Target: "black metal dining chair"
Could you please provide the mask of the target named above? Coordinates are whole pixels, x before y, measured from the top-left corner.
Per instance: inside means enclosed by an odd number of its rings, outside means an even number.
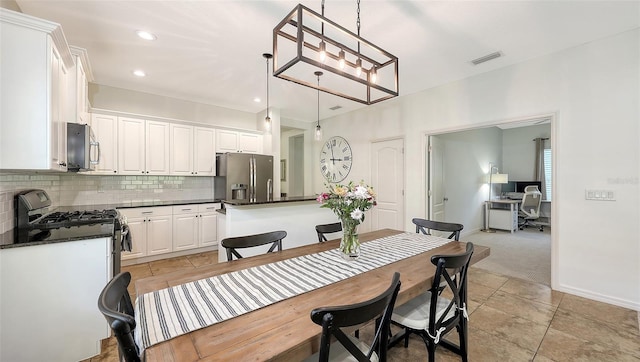
[[[336,222],[338,223],[334,223],[317,225],[315,227],[318,237],[319,242],[323,242],[327,241],[327,238],[325,234],[329,234],[338,232],[342,231],[342,223],[340,222]]]
[[[118,344],[119,356],[120,361],[133,362],[141,361],[140,352],[134,341],[134,331],[136,324],[134,316],[134,310],[129,293],[127,289],[132,277],[129,272],[122,272],[115,276],[103,289],[98,298],[98,307],[100,311],[104,316],[113,332]]]
[[[409,336],[413,332],[422,338],[427,348],[430,362],[434,362],[436,346],[440,345],[461,356],[463,361],[467,361],[467,321],[468,317],[466,304],[467,300],[467,272],[474,249],[473,243],[468,242],[464,253],[453,255],[435,255],[431,257],[431,263],[437,266],[431,288],[426,292],[395,308],[391,318],[391,323],[402,327],[403,331],[393,336],[390,342],[391,347],[404,338],[404,347],[408,348]],[[459,344],[457,345],[442,338],[453,329],[457,330],[459,337]],[[446,292],[442,293],[442,282],[444,282]],[[444,296],[451,296],[451,300]]]
[[[265,233],[243,236],[226,238],[221,241],[221,245],[226,248],[227,258],[228,261],[232,261],[234,256],[239,259],[244,257],[236,250],[238,249],[249,248],[268,244],[272,244],[267,252],[280,251],[282,250],[282,241],[287,235],[287,231],[274,231]]]
[[[390,286],[379,295],[371,299],[357,304],[317,308],[311,311],[311,318],[314,323],[322,326],[322,332],[319,352],[309,357],[304,361],[340,361],[351,360],[364,361],[386,361],[390,327],[390,318],[401,283],[399,273],[395,272]],[[371,342],[367,343],[344,332],[341,328],[356,326],[374,320],[376,328]],[[331,344],[332,336],[337,341]]]
[[[413,218],[412,221],[416,226],[416,233],[422,233],[427,235],[431,235],[431,230],[441,231],[446,232],[452,232],[447,238],[459,241],[460,232],[464,227],[462,224],[443,222],[429,220],[418,218]]]

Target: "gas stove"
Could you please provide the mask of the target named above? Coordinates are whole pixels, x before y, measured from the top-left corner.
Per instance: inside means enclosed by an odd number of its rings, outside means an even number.
[[[120,217],[116,209],[108,209],[106,210],[79,211],[65,212],[57,211],[45,215],[29,223],[29,229],[38,229],[42,230],[85,225],[89,225],[114,222]]]

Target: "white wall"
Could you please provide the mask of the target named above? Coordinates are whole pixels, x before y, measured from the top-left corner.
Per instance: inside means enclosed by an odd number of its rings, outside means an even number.
[[[92,108],[110,110],[135,114],[168,118],[199,123],[216,126],[221,126],[251,130],[263,130],[258,126],[255,113],[239,111],[221,107],[178,99],[96,84],[90,83],[89,88],[89,100]]]
[[[372,140],[401,136],[405,137],[406,171],[406,230],[411,230],[410,218],[425,213],[423,133],[466,128],[512,119],[555,112],[557,118],[553,126],[554,150],[553,261],[552,286],[559,290],[640,310],[640,231],[639,172],[640,168],[639,141],[640,58],[639,54],[640,30],[636,29],[611,37],[411,95],[404,96],[323,121],[324,138],[340,134],[350,142],[354,156],[354,165],[349,179],[370,179],[369,145]],[[612,189],[618,199],[614,202],[585,201],[583,190],[587,189]],[[314,192],[323,190],[323,179],[314,164]]]
[[[534,126],[506,129],[503,132],[503,167],[500,172],[509,174],[509,180],[516,181],[529,181],[534,180],[535,150],[535,145],[534,138],[550,138],[551,134],[551,129],[550,124],[543,124]],[[550,141],[546,141],[548,146]]]
[[[448,199],[445,205],[445,221],[464,224],[464,234],[484,228],[483,211],[483,202],[489,198],[489,185],[485,183],[490,161],[502,171],[502,130],[496,127],[478,129],[434,136],[441,140],[444,153],[444,164],[445,194]],[[499,195],[500,185],[495,183],[492,192],[492,197]]]

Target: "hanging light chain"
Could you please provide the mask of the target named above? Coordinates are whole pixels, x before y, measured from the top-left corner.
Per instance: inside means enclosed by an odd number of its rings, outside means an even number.
[[[269,117],[269,59],[267,56],[266,63],[266,75],[267,79],[266,83],[267,87],[266,86],[267,96],[266,102],[267,106],[267,115],[265,116]]]
[[[325,11],[324,13],[325,6],[325,0],[321,0],[321,14],[323,18],[324,18]],[[321,22],[321,34],[324,35],[324,22]]]
[[[317,78],[317,126],[319,126],[320,105],[320,87],[319,85],[320,73],[316,72]]]

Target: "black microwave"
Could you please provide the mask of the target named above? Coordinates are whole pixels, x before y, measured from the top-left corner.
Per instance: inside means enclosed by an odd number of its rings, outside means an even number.
[[[71,172],[86,171],[94,170],[99,161],[100,155],[99,142],[97,142],[90,126],[85,124],[67,123],[67,170]]]

